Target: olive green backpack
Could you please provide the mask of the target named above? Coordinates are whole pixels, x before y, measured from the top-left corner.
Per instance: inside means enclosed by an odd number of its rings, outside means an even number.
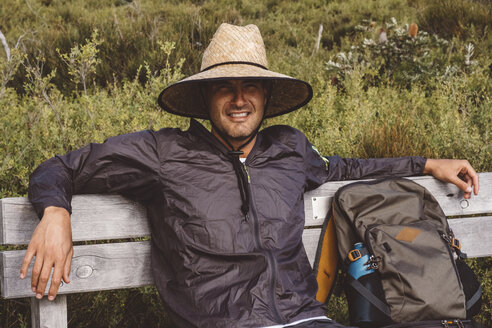
[[[420,326],[417,322],[430,322],[429,327],[434,327],[431,322],[437,322],[439,327],[465,327],[468,320],[481,309],[481,288],[474,274],[462,259],[467,256],[460,251],[460,244],[449,227],[446,217],[435,198],[423,187],[408,179],[398,178],[353,183],[340,188],[334,197],[332,214],[328,221],[335,226],[338,254],[344,275],[343,282],[348,301],[351,324],[363,327],[378,327],[398,324],[397,327],[407,327],[403,323],[413,322],[408,326]],[[320,259],[318,257],[315,268],[319,272],[324,271],[319,266]],[[359,271],[360,275],[353,276],[353,270]],[[319,248],[318,255],[323,253]]]

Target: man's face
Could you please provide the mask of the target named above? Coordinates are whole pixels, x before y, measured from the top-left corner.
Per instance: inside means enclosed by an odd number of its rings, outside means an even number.
[[[213,134],[218,135],[214,129],[218,129],[228,140],[232,145],[236,147],[247,140],[259,125],[263,117],[264,107],[267,99],[266,90],[263,84],[260,80],[224,80],[209,83],[206,88],[209,107],[209,111],[210,119],[214,125]]]

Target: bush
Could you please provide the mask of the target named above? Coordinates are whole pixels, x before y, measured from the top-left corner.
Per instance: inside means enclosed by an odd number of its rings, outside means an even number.
[[[408,87],[416,83],[426,83],[429,87],[433,86],[432,81],[437,78],[441,81],[447,80],[454,76],[465,74],[471,74],[480,69],[477,65],[474,54],[475,46],[471,43],[461,46],[460,51],[451,51],[456,45],[435,35],[430,35],[424,31],[418,31],[417,24],[411,24],[412,30],[410,30],[409,24],[398,25],[395,18],[391,18],[390,22],[385,24],[385,27],[378,28],[373,21],[364,21],[364,25],[357,25],[357,29],[364,37],[360,44],[351,46],[350,51],[338,53],[333,61],[329,60],[326,64],[326,71],[338,79],[342,80],[358,66],[364,67],[366,83],[367,86],[377,86],[388,82],[403,87]]]
[[[297,60],[305,54],[311,54],[315,46],[319,25],[323,24],[325,29],[321,40],[322,48],[319,53],[322,57],[325,50],[340,47],[347,35],[354,32],[354,26],[364,18],[380,20],[387,19],[392,11],[405,12],[413,18],[416,14],[402,1],[385,0],[360,2],[356,0],[319,2],[314,0],[298,2],[275,0],[264,2],[245,0],[194,1],[124,0],[81,1],[69,0],[30,0],[26,1],[0,1],[0,28],[12,45],[19,40],[29,58],[33,61],[40,56],[45,58],[45,69],[48,73],[56,69],[57,74],[51,82],[65,95],[70,95],[74,87],[73,83],[67,83],[71,78],[68,67],[60,60],[58,53],[68,54],[76,44],[84,44],[86,39],[90,39],[93,32],[97,29],[102,43],[99,47],[99,56],[101,60],[94,78],[97,84],[104,87],[111,84],[134,78],[141,65],[146,62],[152,72],[159,71],[164,59],[159,49],[158,40],[167,40],[177,44],[171,61],[184,58],[183,72],[186,76],[199,70],[202,52],[221,22],[240,24],[256,23],[264,35],[273,68],[283,63],[277,63],[278,55],[292,55]],[[21,69],[10,84],[20,93],[24,92],[25,70]],[[141,83],[145,83],[145,74],[138,77]],[[288,65],[291,70],[295,65]]]
[[[314,97],[308,107],[268,121],[264,125],[289,124],[301,129],[323,154],[353,157],[370,157],[418,155],[469,159],[478,171],[492,171],[491,111],[490,56],[485,50],[488,34],[473,40],[474,55],[468,41],[437,39],[428,35],[416,49],[406,35],[397,33],[398,26],[388,28],[388,37],[395,45],[385,53],[372,45],[364,46],[364,38],[375,38],[370,30],[360,30],[359,22],[385,22],[394,16],[403,21],[413,21],[423,9],[417,6],[409,8],[406,1],[381,0],[360,2],[356,0],[319,2],[312,0],[299,2],[275,0],[260,2],[251,0],[209,1],[106,0],[102,1],[29,0],[0,2],[0,28],[13,48],[11,61],[0,55],[0,197],[23,196],[27,190],[28,175],[42,161],[54,155],[72,150],[91,142],[101,142],[109,136],[144,129],[157,129],[170,126],[186,129],[189,121],[160,111],[155,98],[165,86],[199,69],[201,53],[218,26],[223,21],[240,24],[257,23],[264,37],[272,69],[307,80],[313,85]],[[75,327],[154,326],[172,327],[153,288],[73,295],[69,297],[69,325]],[[6,327],[26,327],[30,325],[29,306],[25,300],[0,300],[0,317]],[[341,50],[347,54],[353,44],[357,46],[358,60],[353,60],[337,86],[333,84],[332,77],[325,69],[325,62]],[[491,300],[490,259],[473,261],[474,268],[482,280],[485,295],[484,308],[479,319],[485,324],[491,324]],[[344,298],[332,298],[328,314],[341,322],[348,322]],[[319,52],[313,52],[320,23],[324,25]],[[425,57],[421,47],[429,47],[432,57]],[[419,75],[418,83],[406,78],[404,72],[411,76]],[[417,53],[418,65],[411,58],[411,53]],[[77,64],[88,63],[88,71]],[[396,54],[402,58],[389,58],[389,53]]]
[[[418,13],[419,24],[422,28],[431,33],[440,35],[442,37],[450,39],[454,37],[458,37],[465,41],[470,38],[479,39],[485,37],[490,31],[492,27],[492,10],[490,3],[471,0],[433,0],[429,1],[416,1],[419,5],[423,7]]]

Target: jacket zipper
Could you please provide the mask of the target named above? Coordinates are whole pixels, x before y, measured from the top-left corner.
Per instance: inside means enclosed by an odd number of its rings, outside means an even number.
[[[255,246],[262,252],[267,256],[267,260],[269,268],[271,272],[270,283],[270,300],[272,307],[272,311],[276,321],[280,323],[285,323],[286,321],[281,315],[278,306],[275,294],[276,277],[277,267],[275,259],[271,250],[265,249],[262,244],[260,239],[259,222],[257,213],[255,208],[253,204],[250,176],[245,163],[243,163],[244,173],[246,174],[248,183],[247,187],[250,195],[250,207],[253,218],[254,234]],[[249,220],[249,216],[250,215],[246,214],[246,220]]]

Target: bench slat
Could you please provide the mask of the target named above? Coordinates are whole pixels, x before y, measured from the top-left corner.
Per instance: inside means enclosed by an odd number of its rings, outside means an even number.
[[[73,210],[72,219],[73,241],[79,241],[132,238],[151,235],[146,216],[146,211],[144,207],[119,195],[75,195],[72,202]],[[462,198],[463,194],[454,185],[442,183],[429,176],[410,178],[429,189],[439,202],[447,216],[492,213],[492,173],[480,173],[481,190],[478,196],[473,195],[471,199],[466,201]],[[27,244],[36,226],[39,221],[29,202],[26,198],[5,198],[0,200],[0,244]],[[312,191],[306,193],[304,197],[307,227],[321,226],[326,213],[330,206],[331,198],[338,188],[354,181],[345,181],[341,182],[329,182]],[[318,213],[318,219],[314,219],[313,205],[316,201]],[[313,203],[313,198],[317,199]]]
[[[482,257],[487,257],[492,256],[492,238],[490,238],[490,234],[492,231],[492,216],[486,216],[482,217],[476,217],[453,219],[449,219],[448,222],[456,237],[462,244],[462,251],[467,254],[469,258]]]
[[[73,197],[72,204],[73,213],[71,218],[73,239],[75,241],[118,239],[142,237],[151,235],[145,209],[142,205],[118,195],[77,195]],[[8,198],[0,199],[0,234],[0,244],[28,244],[33,232],[39,221],[28,199],[20,198]]]
[[[136,287],[144,286],[153,284],[150,265],[150,242],[129,242],[121,243],[75,246],[70,278],[72,282],[59,288],[61,294]],[[487,231],[492,231],[492,216],[454,219],[449,220],[450,225],[463,245],[463,251],[472,257],[492,256],[492,238],[486,237]],[[15,298],[32,296],[29,277],[21,281],[18,276],[25,250],[0,252],[0,274],[3,278],[0,282],[2,296],[6,298]],[[321,230],[319,227],[312,229],[305,229],[303,233],[303,242],[309,261],[313,265]],[[31,276],[32,263],[27,276]]]
[[[472,199],[466,200],[463,197],[463,192],[453,184],[444,183],[430,176],[409,177],[408,179],[412,180],[427,188],[440,204],[446,216],[462,216],[476,214],[485,214],[492,213],[492,172],[479,173],[480,183],[480,191],[478,195],[472,195]],[[329,210],[332,198],[336,191],[341,187],[345,185],[357,181],[340,181],[326,183],[314,190],[304,193],[304,202],[306,218],[306,226],[317,226],[321,225]]]
[[[61,294],[103,290],[138,287],[153,284],[153,279],[151,275],[150,258],[150,242],[136,242],[74,246],[74,256],[70,276],[71,282],[60,287],[59,292]],[[0,268],[3,267],[1,286],[2,297],[9,298],[32,297],[33,293],[30,289],[30,280],[32,269],[32,262],[26,278],[22,280],[18,278],[25,250],[1,252],[3,265],[0,264]]]
[[[153,284],[150,265],[150,242],[136,242],[74,246],[74,257],[72,263],[70,276],[71,282],[60,287],[59,293],[63,294],[101,290],[139,287]],[[33,296],[30,287],[30,278],[33,264],[29,267],[27,278],[23,280],[18,278],[25,250],[0,252],[0,286],[3,298],[16,298]],[[321,229],[304,229],[303,241],[311,264],[313,263]]]

